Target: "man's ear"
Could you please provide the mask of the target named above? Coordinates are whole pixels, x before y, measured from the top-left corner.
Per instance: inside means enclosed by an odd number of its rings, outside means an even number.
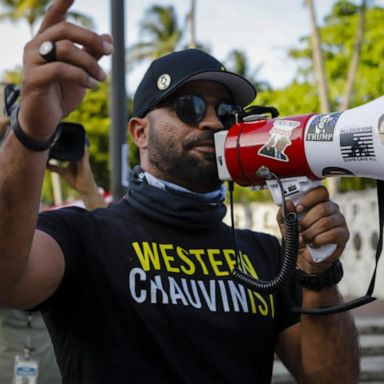
[[[129,133],[137,146],[141,149],[146,149],[148,144],[148,137],[149,121],[148,117],[140,118],[136,117],[132,117],[129,121],[128,125],[128,129]]]

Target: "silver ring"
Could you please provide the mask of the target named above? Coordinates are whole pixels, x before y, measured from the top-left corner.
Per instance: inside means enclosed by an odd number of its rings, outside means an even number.
[[[44,60],[48,62],[52,62],[57,60],[56,53],[56,47],[55,42],[51,41],[45,41],[39,46],[38,51],[40,55]]]

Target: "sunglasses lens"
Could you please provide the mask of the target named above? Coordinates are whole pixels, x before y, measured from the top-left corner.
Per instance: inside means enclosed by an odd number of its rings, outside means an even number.
[[[185,95],[177,98],[174,103],[174,108],[179,119],[185,123],[192,126],[196,126],[203,120],[207,110],[207,105],[203,98],[197,95]],[[223,124],[225,129],[229,129],[231,125],[235,122],[235,118],[237,113],[241,112],[242,108],[238,105],[224,102],[220,102],[216,107],[216,112],[219,119]]]
[[[198,124],[204,118],[206,111],[206,105],[204,100],[200,97],[196,95],[186,95],[176,99],[174,106],[177,115],[180,120],[189,125],[194,126]]]
[[[229,129],[231,126],[235,121],[236,114],[238,114],[242,110],[241,106],[234,104],[224,103],[224,102],[219,104],[216,108],[216,112],[219,119],[222,123],[224,125],[224,129]]]

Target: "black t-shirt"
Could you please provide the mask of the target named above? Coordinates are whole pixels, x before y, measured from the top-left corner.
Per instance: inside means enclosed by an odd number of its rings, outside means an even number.
[[[63,280],[56,293],[41,306],[54,346],[64,384],[133,383],[270,383],[276,338],[280,331],[299,320],[290,310],[296,295],[287,292],[271,295],[252,292],[233,280],[230,274],[235,260],[231,229],[223,223],[209,229],[198,230],[163,224],[141,214],[123,199],[118,204],[91,212],[76,207],[47,212],[40,215],[38,227],[55,238],[63,250],[65,258],[65,272]],[[242,267],[246,272],[263,280],[268,280],[276,276],[280,267],[280,253],[278,241],[269,235],[237,229],[237,246],[241,254]]]

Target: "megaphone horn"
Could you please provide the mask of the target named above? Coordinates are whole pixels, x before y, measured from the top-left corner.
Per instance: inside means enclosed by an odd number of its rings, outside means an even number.
[[[242,186],[260,185],[265,184],[265,179],[259,177],[257,170],[264,166],[282,179],[305,176],[312,180],[319,180],[326,177],[339,176],[356,176],[377,179],[384,179],[384,96],[361,106],[341,112],[336,112],[325,114],[307,114],[280,118],[237,122],[227,131],[221,131],[215,135],[215,141],[219,176],[221,180],[232,180]]]
[[[295,309],[296,312],[316,315],[336,313],[363,305],[376,299],[372,297],[378,262],[382,248],[383,240],[384,206],[382,195],[384,191],[384,96],[361,106],[341,112],[336,112],[325,114],[309,114],[269,119],[259,116],[253,121],[249,119],[238,120],[228,131],[221,131],[215,134],[216,157],[219,177],[222,181],[232,181],[243,186],[267,185],[272,193],[272,197],[277,204],[282,205],[286,197],[296,201],[309,190],[318,186],[323,178],[335,176],[354,176],[370,178],[378,180],[378,195],[380,219],[380,234],[376,255],[376,264],[366,296],[338,306],[315,309]],[[291,272],[283,274],[283,269],[273,281],[258,281],[235,269],[233,275],[236,280],[252,289],[267,291],[272,284],[274,289],[282,286],[284,281],[292,276]],[[315,261],[322,261],[334,252],[334,243],[309,251]],[[286,255],[284,259],[290,267],[295,262],[295,258]]]
[[[221,131],[215,134],[215,144],[219,179],[231,181],[243,186],[267,185],[275,202],[281,206],[284,198],[289,198],[296,203],[304,193],[320,185],[322,178],[336,176],[357,176],[383,180],[384,176],[384,96],[364,105],[344,111],[325,114],[307,114],[270,119],[238,121],[227,131]],[[319,262],[330,256],[335,250],[336,244],[332,244],[316,249],[310,249],[313,259]],[[264,172],[259,172],[266,169],[281,180],[281,184],[273,180],[266,180]],[[280,189],[280,184],[283,188],[283,197]]]

